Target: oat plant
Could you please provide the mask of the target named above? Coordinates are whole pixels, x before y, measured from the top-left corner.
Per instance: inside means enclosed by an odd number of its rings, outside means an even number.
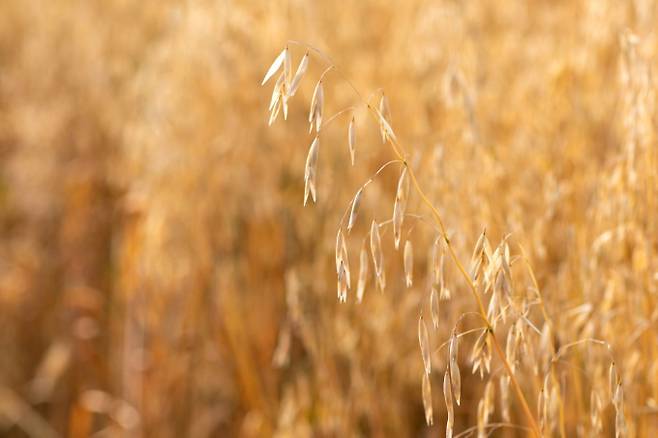
[[[360,208],[368,187],[390,166],[400,166],[391,219],[384,221],[370,220],[370,228],[361,245],[355,297],[358,304],[363,300],[371,261],[377,289],[386,290],[385,259],[382,242],[382,228],[392,228],[394,248],[401,252],[405,287],[413,286],[414,245],[408,232],[404,239],[404,227],[409,222],[429,225],[436,234],[429,258],[427,300],[429,316],[418,310],[418,337],[423,367],[421,379],[422,399],[427,425],[434,424],[432,393],[432,354],[448,349],[442,388],[447,413],[446,437],[476,435],[483,438],[499,428],[520,429],[535,437],[559,435],[566,438],[564,388],[558,368],[573,349],[583,346],[601,348],[609,365],[608,384],[602,383],[598,375],[591,378],[590,417],[585,429],[594,434],[601,433],[606,400],[614,406],[616,437],[626,436],[622,383],[609,344],[599,339],[591,338],[577,339],[556,346],[557,334],[546,308],[536,278],[522,248],[519,254],[512,254],[508,235],[493,247],[485,230],[479,235],[468,264],[460,259],[438,208],[432,203],[420,184],[409,153],[397,136],[393,126],[388,98],[382,89],[367,96],[360,92],[331,58],[312,46],[296,41],[289,42],[275,59],[262,80],[261,86],[276,78],[269,106],[269,125],[281,115],[287,119],[290,99],[295,95],[307,73],[311,55],[324,69],[314,86],[308,116],[309,132],[313,134],[305,162],[303,203],[315,202],[321,194],[318,189],[318,165],[324,130],[342,115],[348,116],[345,141],[348,160],[354,166],[358,148],[356,123],[357,109],[363,108],[379,129],[382,142],[390,147],[392,159],[384,163],[354,194],[337,227],[335,250],[338,301],[346,302],[353,288],[347,244],[351,232],[360,217]],[[470,356],[473,373],[486,380],[482,396],[477,405],[477,425],[454,435],[455,407],[462,404],[462,381],[458,348],[465,335],[475,338]],[[474,310],[460,315],[449,330],[450,337],[434,350],[429,339],[445,322],[440,319],[440,307],[453,296],[444,273],[446,259],[450,260],[459,272],[472,298]],[[353,92],[356,103],[326,117],[324,83],[333,71]],[[518,377],[521,366],[525,367],[534,377],[537,389],[535,410],[531,409],[529,394],[522,387]],[[525,426],[513,424],[510,413],[510,389],[514,395],[525,419]],[[533,285],[526,289],[515,283],[512,269],[524,265]],[[406,211],[411,196],[416,196],[429,213],[429,217]],[[500,423],[491,422],[495,407],[496,390],[500,401]],[[293,69],[292,46],[303,54],[297,68]],[[540,322],[533,322],[530,311],[539,308]],[[466,319],[475,321],[475,328],[464,328]],[[501,368],[492,369],[493,355],[497,358]]]

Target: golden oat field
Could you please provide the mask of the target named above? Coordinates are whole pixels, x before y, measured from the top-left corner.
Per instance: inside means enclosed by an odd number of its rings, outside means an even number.
[[[0,2],[0,436],[13,437],[655,437],[658,432],[658,5],[655,0],[416,0],[343,2],[324,0],[4,0]]]

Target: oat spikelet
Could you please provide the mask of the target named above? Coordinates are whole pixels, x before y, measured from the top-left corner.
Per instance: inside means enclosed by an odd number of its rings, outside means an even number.
[[[422,396],[425,414],[426,421],[428,426],[433,426],[433,411],[432,402],[431,385],[430,380],[428,374],[423,373],[422,384]]]
[[[622,386],[620,381],[619,383],[617,383],[613,398],[612,397],[612,402],[616,409],[622,406],[623,406],[623,391]]]
[[[346,269],[348,288],[351,289],[351,273],[349,260],[347,248],[345,244],[345,240],[343,240],[343,256],[346,268],[344,269]]]
[[[487,332],[483,330],[476,340],[473,346],[470,359],[473,366],[472,371],[473,374],[480,369],[481,377],[483,377],[483,373],[482,366],[483,365],[480,360],[482,350],[484,349],[484,345]]]
[[[513,372],[516,370],[517,358],[517,352],[519,347],[521,330],[517,320],[517,323],[512,324],[509,329],[507,337],[506,348],[506,356],[511,368]]]
[[[393,225],[395,248],[398,249],[401,237],[402,228],[408,195],[409,187],[409,182],[407,176],[407,168],[404,167],[399,178],[394,206],[393,217]]]
[[[419,316],[418,329],[418,334],[420,347],[425,370],[425,372],[428,376],[431,372],[431,362],[430,353],[431,355],[429,340],[429,334],[425,323],[422,314]]]
[[[458,338],[455,330],[453,330],[449,343],[449,358],[451,363],[457,361],[458,355]]]
[[[324,96],[322,84],[320,84],[319,92],[317,100],[317,109],[315,118],[316,126],[316,132],[320,131],[323,114],[324,100]]]
[[[335,257],[336,271],[338,275],[340,268],[340,267],[342,248],[342,243],[343,239],[342,228],[339,228],[336,235],[335,248]]]
[[[438,286],[439,294],[439,298],[442,300],[447,300],[451,298],[450,290],[445,286],[444,271],[444,245],[442,237],[437,237],[434,242],[432,249],[432,254],[431,258],[432,262],[433,278],[433,284]]]
[[[355,153],[356,137],[355,120],[354,115],[350,121],[348,128],[348,143],[351,160],[351,164],[354,165],[355,163]]]
[[[261,86],[265,84],[279,69],[283,63],[286,57],[286,53],[289,52],[287,46],[277,57],[271,65],[264,77],[261,83]]]
[[[478,404],[478,415],[477,422],[478,438],[487,438],[486,429],[490,417],[494,410],[494,387],[491,381],[488,381],[485,387],[483,396]]]
[[[455,402],[460,406],[461,396],[461,377],[458,362],[458,338],[454,329],[450,339],[449,350],[449,365],[452,388],[454,395]]]
[[[557,428],[559,415],[559,400],[561,399],[560,394],[560,388],[559,384],[553,383],[551,386],[551,392],[549,398],[549,407],[550,423],[549,430],[553,430]]]
[[[444,255],[442,243],[440,236],[434,242],[432,252],[432,258],[433,280],[435,285],[443,286],[443,275]]]
[[[279,103],[279,100],[281,96],[283,82],[284,80],[284,74],[282,73],[278,78],[275,84],[270,102],[269,107],[269,111],[272,111],[275,107],[275,105]]]
[[[346,276],[346,280],[348,289],[351,288],[351,280],[349,264],[349,259],[347,247],[345,239],[343,234],[341,231],[341,261],[343,262]]]
[[[270,113],[270,117],[268,123],[270,126],[276,119],[283,105],[282,102],[285,103],[284,114],[287,109],[287,102],[284,97],[284,74],[282,73],[277,80],[275,84],[269,107]]]
[[[411,241],[407,240],[405,241],[404,250],[403,262],[405,274],[406,287],[411,287],[413,283],[413,250]]]
[[[380,100],[379,107],[380,129],[382,138],[382,142],[385,143],[387,136],[395,139],[390,123],[391,118],[390,115],[390,109],[386,95],[383,92]]]
[[[478,279],[481,266],[482,266],[486,239],[486,230],[484,230],[479,237],[474,249],[470,263],[469,274],[474,281]]]
[[[487,314],[487,318],[491,323],[492,328],[495,330],[499,320],[497,317],[498,314],[502,305],[500,298],[500,293],[497,292],[495,288],[488,305]]]
[[[348,222],[347,228],[348,234],[354,226],[356,220],[363,190],[362,186],[357,192],[353,198],[352,205]]]
[[[291,97],[295,95],[298,89],[302,79],[308,68],[309,56],[307,52],[303,57],[296,71],[295,75],[292,80],[289,89],[289,94]]]
[[[490,416],[494,411],[495,407],[494,403],[495,395],[495,387],[492,381],[490,379],[485,386],[484,396],[483,397],[486,401],[485,405],[488,407],[486,411]]]
[[[430,299],[430,310],[433,326],[436,331],[439,327],[439,296],[437,291],[435,287],[431,286]]]
[[[552,389],[550,383],[550,374],[547,374],[544,379],[543,385],[538,397],[538,413],[540,421],[540,429],[543,431],[550,431],[551,427],[551,411],[550,413],[551,405],[551,399]]]
[[[477,438],[487,438],[486,429],[487,422],[485,415],[485,410],[484,399],[481,399],[478,404],[477,411]]]
[[[471,263],[469,270],[469,277],[476,283],[479,279],[479,274],[482,263],[482,258],[478,258],[473,260]]]
[[[357,302],[360,303],[362,302],[364,294],[367,281],[368,271],[368,258],[365,241],[361,248],[360,255],[360,261],[359,276],[357,286]]]
[[[388,121],[382,118],[381,122],[385,136],[386,137],[390,138],[397,143],[397,139],[393,130]]]
[[[510,415],[509,394],[510,378],[506,375],[502,375],[499,380],[500,395],[501,413],[501,417],[505,422],[509,422],[511,417]]]
[[[347,293],[349,286],[347,281],[348,275],[345,268],[345,264],[343,260],[341,260],[338,274],[337,287],[337,294],[339,302],[346,302],[347,298]]]
[[[281,99],[277,99],[275,103],[275,105],[272,111],[268,120],[268,125],[270,125],[271,126],[278,116],[279,113],[282,106]]]
[[[625,421],[624,410],[624,402],[623,389],[620,381],[617,385],[612,402],[614,406],[615,410],[615,434],[616,438],[621,438],[627,436],[627,430]]]
[[[321,79],[316,85],[313,94],[310,107],[309,118],[310,127],[309,132],[313,130],[313,127],[315,123],[316,132],[319,132],[321,126],[323,111],[324,95],[322,81]]]
[[[483,252],[485,244],[486,236],[486,228],[480,235],[476,244],[472,255],[472,259],[474,259],[481,256]]]
[[[450,376],[447,368],[444,375],[443,386],[443,390],[447,413],[446,438],[452,438],[453,434],[454,422],[454,408],[451,389]]]
[[[460,370],[457,362],[453,361],[450,365],[451,380],[453,384],[453,390],[455,401],[459,407],[461,400],[461,379]]]
[[[291,335],[291,330],[290,323],[286,321],[286,322],[281,328],[279,332],[276,347],[273,356],[272,361],[272,365],[277,368],[281,368],[285,366],[289,363],[290,357]]]
[[[283,87],[281,94],[282,96],[282,106],[284,118],[284,120],[287,120],[288,110],[288,103],[289,95],[287,91],[287,87],[284,82]]]
[[[319,137],[316,135],[309,149],[305,167],[305,184],[304,207],[307,203],[310,192],[314,204],[316,201],[316,185],[317,163],[319,144]]]
[[[472,372],[474,373],[480,370],[480,377],[483,378],[485,371],[489,374],[492,354],[492,346],[488,336],[487,335],[487,330],[484,329],[474,344],[470,359],[473,365]]]
[[[385,275],[383,253],[381,246],[381,240],[377,223],[373,220],[371,225],[370,236],[370,244],[374,267],[378,285],[382,292],[385,288],[386,284]]]
[[[613,400],[617,389],[618,383],[618,379],[615,362],[612,362],[609,368],[609,388],[610,400]]]
[[[592,430],[595,434],[600,435],[603,430],[603,421],[602,417],[603,413],[603,403],[601,398],[599,394],[596,390],[592,390],[590,398],[590,417]]]
[[[625,417],[623,411],[624,410],[617,410],[615,418],[615,434],[616,438],[621,438],[626,437],[628,433],[625,421]]]
[[[338,298],[340,302],[346,302],[348,290],[351,288],[351,282],[348,253],[345,239],[341,229],[339,228],[336,239],[335,255],[335,259],[338,279],[338,283],[337,287],[338,291]]]
[[[537,402],[537,412],[539,420],[539,427],[543,434],[545,430],[545,421],[544,414],[545,410],[544,407],[545,401],[544,403],[545,398],[544,393],[545,395],[545,389],[546,388],[542,387],[538,395]],[[502,396],[502,388],[501,386],[501,398]],[[502,379],[501,382],[502,385]],[[501,400],[502,402],[502,397]]]

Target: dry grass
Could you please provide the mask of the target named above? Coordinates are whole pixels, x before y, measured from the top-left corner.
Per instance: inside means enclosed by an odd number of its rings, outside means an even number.
[[[353,2],[159,1],[5,0],[0,11],[0,436],[438,436],[453,422],[454,436],[556,436],[653,436],[658,432],[657,187],[656,127],[657,7],[655,1],[459,2]],[[281,92],[270,99],[278,74],[259,86],[271,62],[287,47],[281,58]]]

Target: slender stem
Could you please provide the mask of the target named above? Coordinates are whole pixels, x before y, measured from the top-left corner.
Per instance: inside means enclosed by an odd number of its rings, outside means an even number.
[[[488,329],[485,327],[476,327],[478,328],[471,329],[457,334],[458,339],[459,338],[475,332],[479,332]],[[448,340],[444,342],[439,346],[433,350],[433,353],[437,353],[439,352],[449,344],[451,340],[449,338]],[[478,315],[479,317],[479,313],[475,313]]]
[[[424,222],[425,218],[423,216],[410,213],[405,213],[404,217],[407,218],[414,219],[417,221],[422,221],[433,228],[436,232],[437,230],[435,224],[432,222]],[[380,222],[376,225],[381,228],[386,225],[393,223],[393,219],[389,219],[382,222]],[[477,312],[473,312],[479,316],[481,315]]]
[[[611,361],[611,362],[615,362],[610,351],[610,345],[605,341],[593,338],[580,339],[580,340],[569,343],[562,346],[552,360],[557,360],[566,354],[567,350],[576,346],[587,343],[591,343],[597,345],[601,345],[606,347],[606,351]]]
[[[355,110],[354,109],[353,105],[349,107],[344,109],[334,114],[324,122],[323,123],[321,127],[320,132],[322,132],[326,126],[327,126],[334,120],[341,115],[347,112]]]
[[[404,164],[404,162],[398,159],[394,159],[387,162],[381,166],[379,168],[360,188],[360,190],[364,190],[382,171],[390,165],[394,163],[400,163]],[[349,212],[351,211],[352,207],[353,200],[347,207],[339,223],[339,228],[342,228],[344,222]]]

